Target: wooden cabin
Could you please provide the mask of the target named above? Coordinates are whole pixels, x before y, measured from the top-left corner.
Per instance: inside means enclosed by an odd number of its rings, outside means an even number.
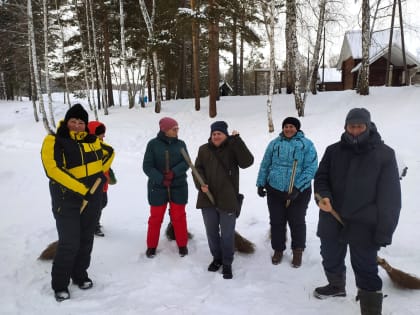
[[[338,62],[337,69],[341,70],[343,89],[353,89],[356,87],[358,74],[361,67],[362,53],[362,35],[361,31],[349,31],[345,34]],[[372,34],[371,46],[369,52],[370,56],[369,63],[369,86],[381,86],[386,85],[386,77],[389,46],[390,31],[389,30],[377,31]],[[406,81],[410,84],[412,79],[420,65],[416,58],[406,50],[405,55],[408,72],[407,80],[404,75],[404,65],[403,58],[404,56],[401,43],[401,35],[398,29],[393,31],[393,39],[391,48],[390,69],[389,80],[392,86],[399,86],[406,85]]]

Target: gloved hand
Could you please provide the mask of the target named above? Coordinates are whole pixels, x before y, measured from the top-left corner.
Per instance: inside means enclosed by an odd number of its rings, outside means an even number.
[[[295,200],[298,196],[300,192],[296,187],[295,188],[294,186],[292,191],[288,196],[288,200]]]
[[[93,199],[94,194],[91,194],[90,191],[90,189],[83,197],[84,201],[89,202]]]
[[[257,188],[257,192],[259,196],[263,198],[265,197],[267,192],[265,188],[265,187],[260,186]]]
[[[174,175],[173,171],[169,170],[171,171],[166,171],[164,174],[163,185],[166,187],[170,187],[172,181],[174,177]]]

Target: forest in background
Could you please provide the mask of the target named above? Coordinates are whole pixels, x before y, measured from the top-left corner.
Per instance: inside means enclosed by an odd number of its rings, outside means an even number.
[[[127,91],[130,109],[138,102],[143,106],[146,98],[154,101],[155,112],[159,114],[162,100],[195,98],[195,109],[200,111],[200,97],[209,96],[209,117],[217,116],[216,102],[219,98],[220,62],[227,64],[228,69],[223,79],[232,87],[232,95],[250,95],[255,93],[254,69],[268,69],[269,79],[267,110],[271,113],[271,101],[278,69],[284,69],[287,93],[294,93],[297,114],[303,117],[307,91],[316,94],[316,82],[319,67],[333,65],[338,56],[330,56],[330,60],[325,60],[325,41],[342,41],[332,36],[339,30],[346,30],[350,27],[358,27],[363,33],[364,60],[360,72],[360,84],[358,92],[363,95],[369,95],[368,68],[368,50],[371,31],[391,27],[392,16],[402,21],[401,26],[411,27],[404,19],[407,1],[403,0],[234,0],[98,0],[0,0],[0,99],[18,99],[23,96],[29,96],[33,100],[35,120],[40,112],[47,131],[54,125],[51,94],[54,90],[65,92],[64,102],[70,106],[70,94],[86,98],[92,110],[102,109],[106,115],[108,107],[122,102],[114,99],[113,90]],[[351,3],[360,9],[354,13],[349,10]],[[44,107],[44,95],[48,103],[49,118]],[[261,47],[269,47],[268,55],[261,52]],[[279,63],[279,51],[285,51]]]

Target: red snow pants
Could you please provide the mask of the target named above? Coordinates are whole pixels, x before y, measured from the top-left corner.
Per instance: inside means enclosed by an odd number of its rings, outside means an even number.
[[[172,202],[169,202],[170,206],[170,216],[173,227],[176,240],[178,247],[182,247],[187,246],[188,239],[185,206],[185,204],[176,204]],[[147,244],[147,248],[157,248],[159,240],[160,235],[160,231],[167,205],[167,204],[157,206],[150,206],[150,216],[148,221]]]

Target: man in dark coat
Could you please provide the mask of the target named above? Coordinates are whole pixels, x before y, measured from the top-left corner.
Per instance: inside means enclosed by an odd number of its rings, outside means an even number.
[[[239,168],[246,168],[252,165],[254,160],[253,156],[236,131],[229,135],[227,122],[221,121],[216,121],[211,126],[211,135],[207,143],[200,146],[198,154],[195,163],[195,167],[207,185],[201,186],[196,178],[194,178],[197,189],[199,190],[196,209],[202,209],[202,213],[210,250],[213,260],[207,270],[214,272],[218,270],[223,264],[223,278],[228,279],[233,278],[231,265],[233,261],[234,251],[234,239],[236,218],[236,214],[239,210],[239,206],[237,197],[239,190]],[[214,197],[215,205],[210,201],[205,193],[210,191]]]
[[[160,130],[156,138],[150,140],[147,146],[143,162],[143,171],[148,177],[148,199],[150,206],[150,216],[148,221],[147,244],[147,249],[146,253],[147,257],[152,258],[156,255],[156,249],[158,245],[161,225],[163,220],[167,205],[169,202],[171,221],[174,227],[175,237],[179,250],[179,254],[182,258],[188,254],[187,244],[188,240],[186,216],[185,207],[188,200],[188,188],[186,171],[189,167],[179,150],[183,149],[187,151],[185,142],[177,138],[179,129],[177,121],[169,117],[164,117],[159,122]]]
[[[401,191],[397,164],[394,151],[383,143],[374,123],[370,120],[370,114],[365,108],[354,108],[346,115],[345,130],[340,141],[327,147],[316,174],[314,184],[314,190],[320,197],[319,204],[320,210],[317,234],[321,241],[321,254],[325,273],[329,283],[325,286],[316,288],[313,294],[319,298],[345,296],[345,276],[346,272],[345,259],[347,249],[349,245],[351,261],[356,280],[362,315],[377,315],[381,314],[383,295],[381,291],[383,283],[378,275],[377,259],[377,253],[380,248],[391,244],[393,234],[398,222],[401,205]],[[331,214],[332,209],[336,211],[342,220],[343,224],[337,221]]]

